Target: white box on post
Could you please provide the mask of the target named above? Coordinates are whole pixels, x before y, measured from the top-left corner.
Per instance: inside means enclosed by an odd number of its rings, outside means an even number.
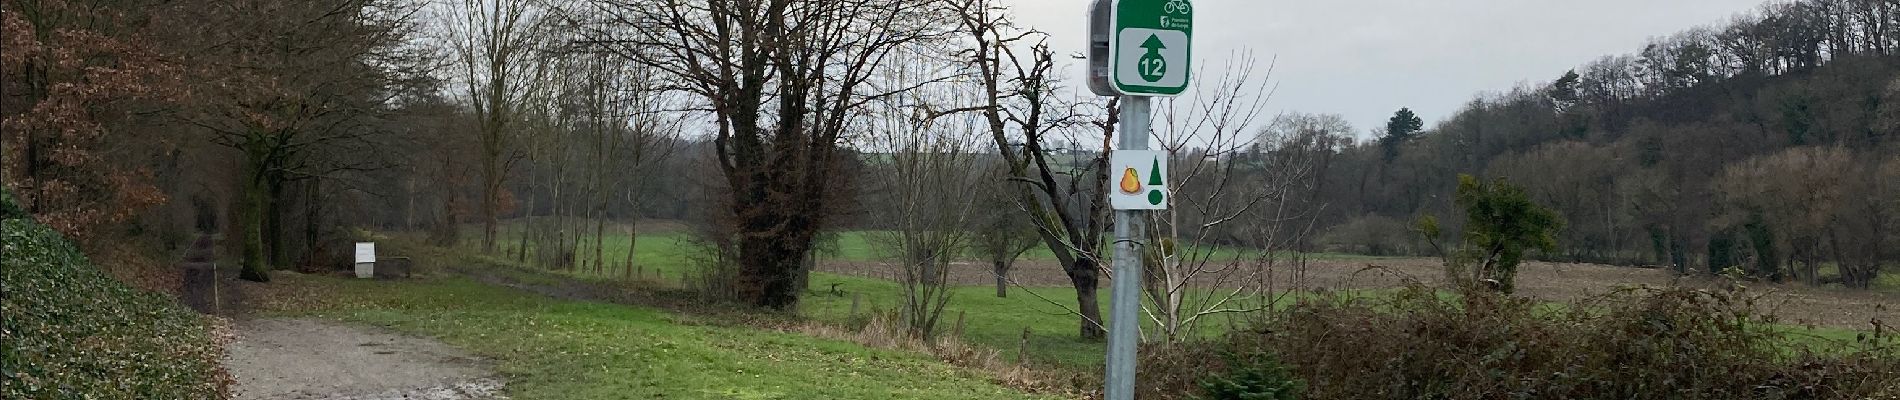
[[[371,242],[358,242],[355,247],[354,267],[356,277],[365,279],[374,277],[374,264],[376,260],[375,251],[375,244]]]

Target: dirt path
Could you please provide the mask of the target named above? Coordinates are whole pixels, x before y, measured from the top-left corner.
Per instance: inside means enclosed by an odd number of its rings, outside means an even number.
[[[237,341],[230,346],[226,365],[236,380],[236,400],[296,400],[311,399],[364,400],[426,399],[433,400],[500,399],[501,384],[483,362],[459,350],[432,340],[398,335],[378,330],[310,319],[258,319],[237,322]]]

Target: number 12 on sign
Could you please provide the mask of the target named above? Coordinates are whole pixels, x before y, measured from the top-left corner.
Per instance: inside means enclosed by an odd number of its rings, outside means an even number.
[[[1098,88],[1098,93],[1105,89],[1113,94],[1136,96],[1174,96],[1183,93],[1189,87],[1192,58],[1193,8],[1189,0],[1114,0],[1112,5],[1105,7],[1112,15],[1108,18],[1097,18],[1094,37],[1106,39],[1105,59],[1091,59],[1095,69],[1106,71],[1107,88]],[[1091,51],[1092,58],[1104,55]]]

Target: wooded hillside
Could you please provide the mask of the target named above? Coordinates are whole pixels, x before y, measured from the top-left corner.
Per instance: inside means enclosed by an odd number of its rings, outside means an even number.
[[[1637,53],[1605,57],[1556,76],[1556,80],[1477,97],[1467,107],[1427,130],[1412,132],[1400,115],[1374,141],[1345,148],[1321,190],[1330,207],[1324,225],[1333,226],[1317,244],[1339,250],[1379,253],[1425,253],[1417,234],[1393,234],[1424,214],[1449,214],[1458,173],[1503,177],[1526,188],[1536,200],[1560,212],[1566,223],[1554,260],[1669,266],[1685,272],[1720,272],[1733,266],[1762,279],[1820,282],[1825,274],[1851,287],[1866,287],[1882,265],[1900,258],[1900,130],[1900,21],[1896,2],[1881,0],[1811,0],[1772,3],[1723,25],[1697,28],[1653,41]],[[1838,279],[1823,270],[1839,267]]]

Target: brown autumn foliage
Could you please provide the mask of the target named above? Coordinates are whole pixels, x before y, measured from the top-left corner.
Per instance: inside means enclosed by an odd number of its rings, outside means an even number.
[[[67,235],[83,238],[105,225],[126,221],[148,207],[161,203],[167,198],[152,183],[152,171],[117,161],[115,154],[133,131],[119,128],[131,120],[131,113],[142,106],[178,101],[184,94],[180,67],[136,33],[117,26],[123,14],[103,6],[58,0],[0,3],[6,11],[0,18],[0,71],[4,71],[4,99],[0,101],[0,144],[4,144],[5,182],[40,221]]]

